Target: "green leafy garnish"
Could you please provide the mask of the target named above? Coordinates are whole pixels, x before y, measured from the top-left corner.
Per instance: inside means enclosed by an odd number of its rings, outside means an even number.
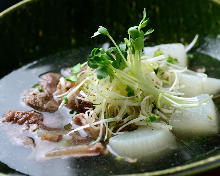
[[[68,81],[72,82],[76,82],[77,80],[77,76],[75,75],[71,76],[67,76],[64,78]]]
[[[134,91],[131,87],[127,86],[125,90],[127,91],[127,96],[130,97],[135,95],[134,92]]]
[[[92,57],[88,59],[88,66],[94,69],[96,69],[97,77],[98,79],[102,79],[108,77],[106,76],[110,76],[111,79],[115,78],[114,77],[114,71],[112,69],[112,64],[111,57],[103,50],[105,49],[99,48],[94,48],[91,53]]]
[[[65,95],[63,98],[62,96],[62,100],[64,101],[64,104],[68,104],[68,99]]]
[[[154,32],[154,29],[151,29],[147,30],[147,32],[145,32],[145,36],[150,34]]]
[[[167,62],[171,64],[175,64],[179,61],[177,59],[170,56],[168,56],[167,61]]]
[[[85,88],[88,89],[89,89],[89,84],[86,84]]]
[[[39,92],[43,92],[43,90],[40,86],[38,89]]]
[[[116,161],[121,161],[122,159],[122,158],[118,156],[118,157],[115,158]]]
[[[213,120],[213,118],[212,117],[208,115],[208,117],[207,115],[208,119]]]
[[[147,118],[146,121],[147,122],[153,122],[157,120],[157,116],[154,114],[153,114]]]
[[[71,72],[75,74],[80,72],[81,68],[81,64],[79,62],[78,64],[74,66],[71,68]]]
[[[91,37],[95,37],[101,34],[103,35],[107,35],[105,36],[109,35],[108,31],[105,27],[101,26],[99,26],[98,31],[94,33],[95,34]]]
[[[188,60],[193,60],[194,56],[193,54],[188,54],[187,56]]]
[[[39,83],[37,83],[33,85],[32,88],[36,88],[39,87]]]
[[[114,46],[110,48],[106,51],[101,48],[94,48],[91,53],[91,57],[88,60],[88,66],[95,70],[98,79],[104,79],[110,77],[110,83],[114,79],[127,86],[126,90],[128,96],[134,96],[134,90],[139,89],[143,94],[143,96],[151,96],[151,98],[155,103],[157,108],[161,107],[165,104],[175,108],[190,107],[194,107],[199,105],[200,101],[195,98],[191,98],[179,97],[175,92],[171,92],[162,86],[158,84],[157,85],[155,80],[149,72],[155,71],[157,77],[164,75],[164,71],[157,66],[155,67],[151,67],[151,70],[147,69],[144,69],[144,63],[142,57],[142,53],[144,46],[144,42],[147,35],[151,34],[155,30],[151,29],[144,30],[145,27],[147,27],[149,20],[146,16],[146,8],[143,12],[143,17],[138,26],[133,26],[128,29],[128,38],[124,38],[124,41],[118,45],[111,36],[109,31],[105,27],[101,26],[97,30],[92,37],[95,37],[99,35],[103,35],[111,40]],[[168,56],[166,62],[173,64],[177,63],[178,59]],[[161,51],[157,51],[153,54],[156,56],[163,54]],[[146,119],[148,119],[151,121],[155,120],[155,116],[150,117]],[[165,78],[161,82],[166,81]]]
[[[154,56],[155,57],[165,54],[160,50],[156,50],[158,51],[155,51]]]

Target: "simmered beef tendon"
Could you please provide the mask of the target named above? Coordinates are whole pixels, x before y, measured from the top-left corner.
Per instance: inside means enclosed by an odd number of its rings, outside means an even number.
[[[69,131],[59,130],[50,131],[42,129],[41,129],[37,131],[38,137],[42,138],[40,139],[42,140],[46,140],[52,142],[58,142],[62,140],[63,139],[63,135],[64,135]],[[70,145],[74,145],[89,144],[93,139],[90,137],[84,137],[80,136],[80,134],[76,132],[76,133],[71,134],[71,139],[67,140]]]
[[[40,77],[40,86],[43,90],[49,97],[53,96],[53,94],[56,90],[57,85],[61,76],[59,75],[61,74],[52,73],[48,73],[43,75]]]
[[[37,135],[38,133],[38,135],[41,139],[42,140],[46,140],[52,142],[57,142],[61,141],[63,136],[63,132],[61,131],[52,131],[42,130],[38,130]]]
[[[57,111],[57,110],[59,106],[58,102],[56,102],[53,98],[53,94],[56,90],[57,85],[59,81],[60,75],[55,73],[48,73],[46,74],[41,76],[40,79],[40,85],[42,89],[42,91],[39,91],[38,88],[35,89],[27,94],[25,98],[25,103],[29,106],[35,109],[40,111],[53,112]]]
[[[32,111],[31,112],[25,111],[15,111],[11,110],[6,113],[5,118],[2,122],[10,122],[14,124],[23,125],[24,123],[28,130],[31,123],[32,124],[38,124],[36,125],[42,124],[43,120],[43,115],[40,113],[39,113]]]
[[[69,109],[73,109],[74,110],[78,113],[85,113],[88,109],[89,108],[93,108],[93,104],[91,102],[82,100],[77,97],[81,97],[80,93],[78,92],[77,92],[71,96],[68,100],[68,102],[67,106]]]
[[[78,157],[95,156],[99,155],[103,152],[104,148],[102,144],[100,143],[98,143],[94,145],[80,145],[67,147],[60,149],[54,150],[46,154],[46,157],[51,158],[61,157],[70,156]]]
[[[40,111],[53,112],[57,111],[59,105],[54,99],[49,96],[48,95],[47,93],[43,92],[39,92],[38,89],[36,89],[26,95],[25,99],[25,103],[29,106],[35,109]]]
[[[83,126],[88,124],[85,118],[85,114],[83,113],[79,113],[81,114],[78,114],[73,117],[73,121],[76,125]],[[86,128],[84,129],[90,137],[95,138],[97,138],[99,134],[99,130],[95,129],[91,127]]]

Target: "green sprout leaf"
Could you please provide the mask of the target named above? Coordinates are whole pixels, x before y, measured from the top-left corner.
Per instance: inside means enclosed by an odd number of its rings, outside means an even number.
[[[148,31],[144,34],[145,36],[150,34],[154,32],[154,29],[150,28],[152,29],[146,30]]]
[[[64,78],[68,81],[72,82],[76,82],[77,80],[77,76],[75,75],[71,76],[67,76]]]
[[[138,39],[137,37],[134,43],[135,49],[139,51],[141,51],[144,47],[144,41],[142,37],[138,37]]]
[[[208,115],[209,116],[207,116],[209,120],[213,120],[213,118],[212,117]]]
[[[95,37],[101,34],[97,31],[98,32],[95,32],[91,38]]]
[[[189,61],[190,59],[190,61],[194,59],[194,55],[192,54],[188,54],[187,57]]]
[[[109,34],[108,30],[104,27],[103,26],[99,26],[98,31],[100,34],[105,35],[109,35]]]
[[[96,69],[97,77],[98,79],[102,79],[107,77],[109,75],[106,68],[103,66],[101,66]]]
[[[139,32],[137,28],[139,27],[137,26],[133,26],[135,27],[130,27],[128,30],[128,34],[130,35],[133,40],[134,38],[134,40],[140,36],[140,30]]]
[[[157,116],[153,114],[147,118],[146,121],[147,122],[153,122],[157,120]]]
[[[112,62],[113,60],[112,65],[114,68],[122,70],[127,67],[127,65],[123,59],[121,55],[117,49],[116,47],[113,47],[109,48],[106,52],[111,58]],[[119,46],[119,48],[122,54],[125,58],[127,58],[126,45],[125,43],[120,43]]]
[[[115,158],[116,161],[121,161],[122,159],[122,158],[118,156],[118,157]]]
[[[39,92],[43,92],[43,90],[40,86],[38,89]]]
[[[79,62],[78,64],[74,66],[71,68],[71,72],[75,74],[80,72],[81,68],[81,64]]]
[[[92,38],[97,36],[101,34],[104,35],[108,36],[109,35],[108,31],[105,27],[101,26],[99,26],[98,31],[94,33],[94,36],[93,34]]]
[[[65,95],[63,98],[62,96],[62,100],[64,101],[64,104],[68,104],[68,99]]]
[[[86,86],[86,89],[89,89],[89,84],[86,84],[85,88]]]
[[[167,62],[171,64],[175,64],[179,61],[177,59],[172,57],[169,55],[167,59]]]
[[[33,85],[32,88],[36,88],[39,87],[39,83],[37,83]]]
[[[158,51],[155,51],[154,56],[155,57],[165,54],[160,50],[156,50]]]
[[[125,90],[127,91],[127,96],[130,97],[135,95],[134,92],[134,90],[129,86],[127,86]]]

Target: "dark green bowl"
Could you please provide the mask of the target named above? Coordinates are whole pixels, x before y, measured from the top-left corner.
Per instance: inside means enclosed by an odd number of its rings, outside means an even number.
[[[84,47],[99,44],[104,42],[105,38],[91,39],[91,35],[96,31],[98,26],[101,25],[108,27],[109,31],[112,31],[112,36],[118,41],[126,35],[128,27],[136,25],[141,17],[144,6],[150,17],[150,26],[155,29],[148,42],[149,44],[156,43],[181,42],[186,43],[192,40],[195,34],[199,34],[202,39],[207,36],[212,37],[217,37],[220,33],[220,0],[183,0],[179,1],[175,0],[126,0],[122,1],[106,0],[105,1],[99,0],[82,1],[72,0],[25,0],[8,9],[0,14],[0,55],[1,59],[0,70],[0,77],[4,76],[16,68],[18,68],[25,64],[38,59],[42,57],[72,48]],[[217,152],[195,160],[195,162],[189,162],[183,165],[158,171],[145,173],[140,175],[183,175],[197,173],[218,167],[220,164],[220,150],[215,151]],[[2,164],[0,170],[7,170],[7,167]]]

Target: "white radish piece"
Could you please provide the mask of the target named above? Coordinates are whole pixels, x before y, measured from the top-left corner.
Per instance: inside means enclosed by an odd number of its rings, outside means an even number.
[[[199,136],[203,136],[212,135],[218,133],[218,127],[219,129],[218,121],[218,117],[215,106],[212,100],[212,99],[207,100],[204,104],[197,107],[189,108],[184,108],[176,110],[172,115],[169,121],[169,125],[171,125],[175,134],[183,136],[194,136],[198,135]],[[201,101],[206,99],[210,96],[206,94],[204,94],[197,97]]]
[[[168,129],[161,126],[161,127],[154,128],[156,127],[140,128],[140,126],[137,130],[130,132],[125,132],[111,138],[110,137],[109,144],[114,151],[119,155],[125,157],[127,157],[139,159],[146,159],[158,156],[162,156],[162,154],[167,153],[176,147],[176,143],[175,138],[171,132]]]
[[[163,53],[166,57],[170,55],[172,57],[177,59],[178,60],[177,65],[184,67],[188,66],[187,65],[187,56],[185,50],[184,45],[180,43],[175,43],[171,44],[164,44],[158,45],[151,47],[145,47],[144,49],[144,53],[148,56],[153,57],[155,52],[159,50],[163,52]]]
[[[197,73],[193,74],[183,73],[178,73],[179,83],[180,88],[179,91],[184,93],[185,98],[186,97],[190,97],[197,96],[201,94],[207,94],[212,95],[217,93],[220,92],[220,79],[211,78],[207,77],[203,77],[201,76]]]

